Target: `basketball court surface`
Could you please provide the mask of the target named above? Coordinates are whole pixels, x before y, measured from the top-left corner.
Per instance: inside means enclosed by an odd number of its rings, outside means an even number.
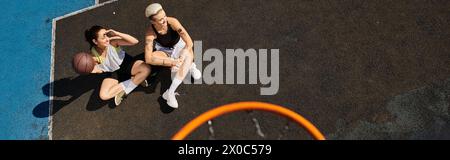
[[[23,58],[2,58],[2,73],[9,73],[2,80],[2,89],[10,92],[0,100],[2,109],[9,110],[9,105],[19,108],[0,115],[7,120],[0,128],[4,134],[0,134],[0,139],[137,139],[164,140],[169,139],[187,123],[201,114],[218,106],[245,101],[260,101],[282,106],[300,114],[311,122],[329,139],[450,139],[450,14],[450,1],[410,1],[406,0],[390,1],[385,0],[375,1],[352,0],[346,1],[323,0],[319,1],[276,0],[256,1],[224,1],[214,0],[180,1],[173,0],[155,1],[162,4],[168,16],[176,17],[185,27],[194,41],[197,59],[202,71],[212,63],[218,63],[218,58],[209,59],[206,55],[208,49],[217,49],[223,57],[223,69],[228,68],[227,51],[242,49],[246,51],[253,49],[257,51],[278,49],[279,66],[269,66],[278,69],[278,91],[272,95],[261,95],[261,89],[275,84],[262,84],[259,76],[256,84],[250,82],[252,59],[247,59],[244,72],[247,78],[243,84],[210,84],[204,81],[199,84],[183,84],[177,89],[179,109],[171,109],[160,96],[170,84],[170,70],[161,70],[149,78],[150,87],[137,87],[117,108],[112,101],[101,101],[98,94],[104,74],[79,75],[73,71],[71,63],[74,54],[83,51],[89,51],[89,45],[84,39],[84,31],[93,25],[100,25],[133,35],[141,41],[138,45],[124,48],[129,55],[143,54],[145,30],[151,25],[144,15],[145,7],[153,1],[142,0],[85,1],[77,6],[69,4],[58,6],[70,10],[44,16],[45,29],[46,39],[34,37],[29,40],[42,46],[38,56],[32,55],[34,46],[22,53]],[[270,113],[258,111],[241,111],[214,119],[204,124],[186,138],[196,140],[215,139],[300,140],[312,138],[305,130],[286,118]],[[260,51],[256,53],[258,64],[265,60]],[[232,64],[235,73],[239,72],[238,64]],[[14,50],[7,50],[9,56],[14,57]],[[32,76],[25,81],[20,78],[27,75]],[[11,82],[18,83],[10,86],[4,85]],[[268,64],[275,61],[269,57]],[[231,75],[222,75],[224,80]],[[16,128],[17,132],[12,132],[10,128]]]

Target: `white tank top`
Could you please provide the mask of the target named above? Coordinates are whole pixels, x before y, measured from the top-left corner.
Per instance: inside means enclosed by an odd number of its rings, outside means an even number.
[[[125,56],[125,51],[124,51],[119,47],[117,47],[117,48],[111,45],[108,45],[106,49],[107,51],[106,58],[101,57],[95,49],[96,48],[92,48],[91,51],[91,53],[95,56],[96,60],[101,64],[97,64],[96,67],[97,67],[104,72],[113,72],[119,69],[121,64],[122,63]]]

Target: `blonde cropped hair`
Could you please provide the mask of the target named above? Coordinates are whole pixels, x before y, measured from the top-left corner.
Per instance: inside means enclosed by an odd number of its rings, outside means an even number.
[[[145,15],[148,19],[149,18],[154,15],[156,15],[159,11],[163,9],[161,5],[162,4],[156,3],[151,3],[153,4],[148,5],[145,11]]]

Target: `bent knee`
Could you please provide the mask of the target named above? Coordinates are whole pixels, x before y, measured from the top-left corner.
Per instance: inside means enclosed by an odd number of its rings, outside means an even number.
[[[100,99],[106,101],[112,98],[110,97],[105,93],[101,92],[100,91],[99,97],[100,95]]]
[[[189,50],[187,49],[182,49],[181,52],[182,55],[191,56],[194,54]]]
[[[188,49],[183,49],[181,55],[187,59],[193,59],[194,58],[193,53],[187,50]]]
[[[141,64],[140,69],[142,73],[147,75],[150,74],[151,70],[151,69],[150,65],[145,64]]]

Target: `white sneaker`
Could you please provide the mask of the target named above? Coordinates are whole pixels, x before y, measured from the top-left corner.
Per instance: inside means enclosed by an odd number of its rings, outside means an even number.
[[[173,108],[178,108],[178,103],[175,96],[175,93],[170,93],[169,90],[166,90],[162,96],[162,98],[166,100],[168,105]]]
[[[148,87],[149,85],[147,80],[144,80],[140,85],[143,87]]]
[[[122,91],[121,92],[117,94],[114,98],[115,102],[115,105],[118,106],[120,105],[125,95],[125,93],[126,92]]]
[[[192,63],[190,70],[189,70],[193,78],[196,80],[200,79],[202,75],[201,71],[196,68],[196,64],[194,63]]]

